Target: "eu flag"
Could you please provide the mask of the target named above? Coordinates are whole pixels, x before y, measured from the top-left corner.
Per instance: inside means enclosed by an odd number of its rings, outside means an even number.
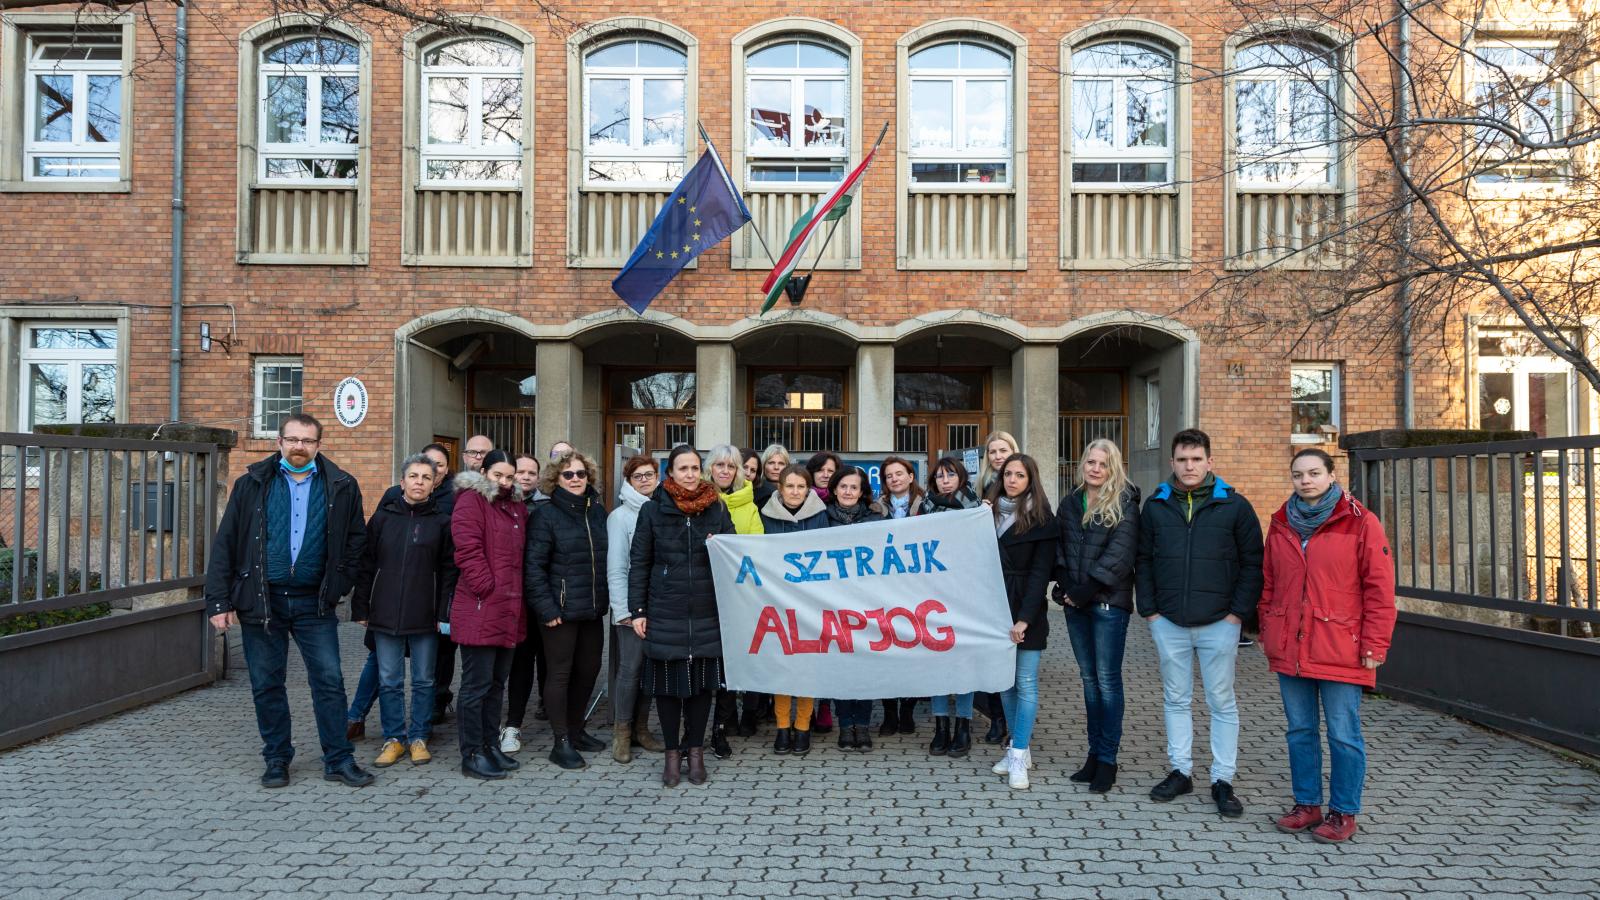
[[[642,314],[653,300],[687,263],[749,222],[751,215],[714,150],[708,149],[665,202],[638,246],[611,284],[614,292],[635,311]]]

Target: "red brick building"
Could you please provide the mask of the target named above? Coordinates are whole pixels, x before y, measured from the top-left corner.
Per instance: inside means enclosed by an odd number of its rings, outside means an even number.
[[[1239,339],[1210,328],[1220,311],[1200,298],[1216,276],[1316,241],[1318,224],[1351,212],[1374,185],[1368,168],[1332,140],[1304,144],[1271,121],[1307,75],[1195,78],[1233,68],[1241,57],[1341,46],[1342,37],[1292,22],[1247,28],[1222,6],[1150,1],[1120,18],[1093,4],[968,2],[953,17],[901,0],[811,5],[713,2],[696,6],[643,2],[562,4],[563,22],[522,3],[476,3],[473,35],[447,34],[394,19],[318,24],[234,3],[200,13],[189,23],[179,419],[238,428],[245,457],[271,452],[276,419],[300,405],[330,424],[323,449],[360,477],[374,499],[404,452],[482,431],[519,450],[566,438],[609,461],[614,443],[660,448],[679,441],[929,454],[976,444],[990,430],[1010,430],[1034,456],[1066,465],[1089,437],[1115,437],[1147,487],[1163,474],[1170,435],[1192,425],[1211,432],[1220,471],[1267,509],[1286,493],[1284,458],[1294,445],[1402,423],[1402,363],[1395,351],[1352,342],[1293,346],[1286,337]],[[45,421],[169,420],[174,89],[172,8],[85,20],[68,6],[4,13],[0,33],[0,426],[21,431]],[[698,258],[640,318],[618,302],[609,283],[682,173],[701,154],[697,121],[713,139],[774,252],[797,216],[868,150],[883,124],[889,132],[802,305],[756,316],[768,260],[750,228]],[[1587,431],[1595,418],[1570,371],[1551,360],[1497,360],[1493,345],[1519,336],[1450,322],[1418,334],[1416,423]],[[357,429],[333,422],[333,389],[348,375],[366,383],[370,410]]]

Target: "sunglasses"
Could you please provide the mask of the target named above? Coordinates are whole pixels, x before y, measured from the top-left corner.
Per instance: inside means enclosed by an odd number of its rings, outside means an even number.
[[[588,472],[581,470],[575,471],[562,471],[559,476],[564,480],[577,480],[588,478]]]

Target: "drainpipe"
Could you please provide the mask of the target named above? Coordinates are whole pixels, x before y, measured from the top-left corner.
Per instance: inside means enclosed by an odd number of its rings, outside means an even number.
[[[187,33],[187,5],[181,0],[176,6],[175,49],[175,99],[172,170],[171,228],[170,321],[169,421],[177,422],[180,418],[180,404],[182,357],[181,343],[182,329],[184,206],[184,152],[186,119]]]
[[[1409,128],[1411,80],[1409,69],[1411,62],[1411,11],[1406,0],[1400,0],[1397,39],[1398,76],[1396,80],[1396,112],[1399,125],[1396,138],[1399,151],[1399,165],[1403,175],[1409,175]],[[1408,430],[1415,428],[1412,317],[1409,305],[1411,298],[1410,278],[1405,278],[1396,286],[1396,300],[1400,315],[1401,406],[1403,427]],[[1411,199],[1403,182],[1398,185],[1401,218],[1399,226],[1400,248],[1408,254],[1411,243]]]

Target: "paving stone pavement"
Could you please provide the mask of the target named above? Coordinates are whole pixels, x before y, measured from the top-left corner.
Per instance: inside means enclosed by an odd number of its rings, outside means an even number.
[[[457,771],[453,725],[435,732],[433,764],[379,770],[376,785],[356,790],[322,781],[303,670],[291,652],[291,694],[300,748],[288,789],[263,790],[249,687],[237,646],[226,681],[0,755],[0,897],[380,896],[713,896],[1310,898],[1451,895],[1466,897],[1600,896],[1600,775],[1518,741],[1395,701],[1370,698],[1364,710],[1369,772],[1360,832],[1352,843],[1334,848],[1274,832],[1269,821],[1290,798],[1281,706],[1260,650],[1241,650],[1239,688],[1242,730],[1238,791],[1247,808],[1242,820],[1220,820],[1200,790],[1169,805],[1152,803],[1146,792],[1165,772],[1159,679],[1147,629],[1131,627],[1125,672],[1128,709],[1119,786],[1100,797],[1067,780],[1083,755],[1081,691],[1064,633],[1045,654],[1032,790],[1014,793],[988,770],[997,752],[984,744],[966,761],[927,757],[928,712],[919,706],[920,734],[878,739],[871,755],[841,754],[827,737],[804,759],[772,756],[769,730],[737,742],[733,759],[709,762],[711,783],[662,789],[656,753],[622,766],[597,753],[586,771],[565,773],[544,762],[549,736],[534,732],[521,755],[524,770],[496,784],[468,781]],[[342,630],[346,681],[352,688],[364,654],[355,625]],[[1202,694],[1197,688],[1197,773],[1207,765]],[[367,765],[379,747],[370,739],[356,749]]]

